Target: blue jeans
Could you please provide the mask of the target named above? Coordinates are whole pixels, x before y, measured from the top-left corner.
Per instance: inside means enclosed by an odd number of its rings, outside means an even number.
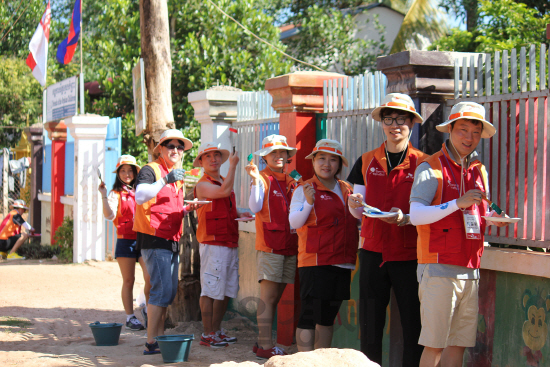
[[[146,265],[147,270],[150,276],[151,288],[149,298],[149,304],[161,307],[168,307],[173,301],[177,293],[178,279],[179,254],[165,249],[142,249],[141,253]]]

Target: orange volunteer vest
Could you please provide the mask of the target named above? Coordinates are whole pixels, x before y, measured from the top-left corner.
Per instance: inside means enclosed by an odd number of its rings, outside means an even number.
[[[11,210],[8,214],[0,224],[0,240],[6,240],[10,237],[17,235],[21,233],[21,226],[17,224],[13,221],[13,217],[18,214],[18,210]]]

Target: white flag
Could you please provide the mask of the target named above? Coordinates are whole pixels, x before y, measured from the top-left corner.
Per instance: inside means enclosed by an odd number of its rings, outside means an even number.
[[[30,42],[29,46],[30,52],[27,58],[26,62],[32,71],[35,78],[39,81],[42,86],[45,86],[46,82],[47,68],[48,44],[49,40],[51,13],[50,2],[48,2],[46,9],[36,30]]]

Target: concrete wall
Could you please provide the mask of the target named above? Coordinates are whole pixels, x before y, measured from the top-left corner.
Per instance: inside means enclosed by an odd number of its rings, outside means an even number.
[[[361,12],[355,16],[356,29],[355,38],[358,39],[363,39],[367,41],[371,40],[380,41],[380,36],[375,27],[374,16],[378,15],[378,22],[385,27],[384,38],[385,36],[385,44],[389,51],[391,48],[400,28],[404,18],[404,15],[382,6],[378,6],[366,11]]]
[[[41,245],[51,245],[51,193],[42,193],[38,195],[41,205]],[[71,197],[62,197],[62,202],[64,202],[64,217],[67,216],[73,219],[73,208],[72,204],[68,204],[72,201]]]

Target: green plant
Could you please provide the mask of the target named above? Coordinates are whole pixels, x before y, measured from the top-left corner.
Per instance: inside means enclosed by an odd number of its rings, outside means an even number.
[[[23,256],[27,259],[51,259],[54,255],[58,256],[62,249],[59,246],[43,245],[40,244],[40,238],[31,238],[28,242],[24,244],[18,249],[17,253],[21,256]]]
[[[17,332],[21,333],[25,331],[29,326],[34,325],[27,319],[8,316],[0,317],[0,331],[8,333]]]
[[[72,262],[73,256],[73,231],[74,223],[72,218],[65,216],[62,225],[58,227],[54,235],[54,244],[60,248],[60,251],[58,255],[58,259],[63,262]]]

